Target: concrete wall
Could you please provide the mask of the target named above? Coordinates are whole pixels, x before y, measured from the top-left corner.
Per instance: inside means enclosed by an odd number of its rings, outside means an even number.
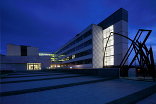
[[[0,63],[0,70],[9,70],[18,71],[16,70],[25,71],[27,68],[27,64],[25,63]]]
[[[69,73],[82,74],[93,75],[97,76],[110,77],[119,78],[119,69],[115,68],[105,68],[103,69],[60,69],[48,70],[51,71],[60,72]]]
[[[7,56],[21,56],[21,46],[20,45],[8,44],[7,47]],[[27,56],[38,56],[39,55],[39,51],[38,48],[29,46],[26,46],[27,50],[26,49]]]
[[[103,54],[104,56],[103,49],[103,31],[102,27],[95,25],[93,25],[92,32],[93,39],[92,37],[93,45],[93,49],[92,47],[93,51],[93,56],[92,60],[93,68],[102,68],[103,66]]]
[[[114,35],[114,65],[120,65],[120,64],[128,49],[128,39],[122,37],[117,35]],[[128,36],[128,23],[126,21],[122,20],[114,24],[114,32],[117,33],[121,34],[125,36]]]
[[[34,47],[27,47],[27,56],[38,56],[39,55],[39,51],[38,48]]]
[[[21,56],[21,47],[18,45],[8,44],[7,47],[7,56]]]

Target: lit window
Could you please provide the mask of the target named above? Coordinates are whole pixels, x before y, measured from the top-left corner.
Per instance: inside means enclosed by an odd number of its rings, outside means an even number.
[[[75,57],[75,55],[72,55],[72,59],[76,58]]]
[[[41,70],[41,63],[27,63],[27,70]]]
[[[110,34],[110,33],[114,31],[113,25],[103,30],[103,35],[104,41],[103,46],[104,44],[104,50],[106,46],[106,42],[107,43],[107,47],[105,51],[104,65],[106,66],[113,65],[114,65],[114,36],[111,36],[109,39],[108,44],[107,42],[108,38]]]

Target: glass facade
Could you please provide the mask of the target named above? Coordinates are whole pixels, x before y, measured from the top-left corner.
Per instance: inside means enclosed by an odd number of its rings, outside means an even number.
[[[92,45],[92,39],[91,39],[87,41],[69,50],[63,53],[63,55],[67,55],[73,52],[77,51],[90,45]]]
[[[64,51],[67,50],[69,50],[67,49],[74,45],[80,42],[86,38],[91,35],[91,30],[89,30],[89,31],[85,33],[79,37],[78,37],[80,34],[77,34],[76,37],[77,37],[79,38],[77,38],[68,44],[63,48],[57,52],[55,53],[59,54]]]
[[[46,53],[48,52],[42,53],[44,52],[40,53],[39,52],[39,56],[49,56],[51,60],[51,62],[61,62],[65,60],[60,59],[62,60],[58,60],[56,59],[65,55],[59,55],[59,56],[55,54],[51,53]]]
[[[113,25],[103,30],[103,35],[104,49],[105,54],[104,61],[104,66],[114,65],[114,36],[112,35],[109,39],[108,44],[107,41],[109,36],[111,32],[115,32],[114,31]],[[107,42],[107,46],[106,48],[106,44]]]
[[[78,51],[84,48],[92,45],[92,40],[91,36],[89,40],[88,38],[87,40],[82,42],[82,40],[83,40],[89,36],[93,35],[91,34],[91,30],[88,31],[84,33],[84,34],[80,36],[79,35],[75,36],[78,38],[75,39],[59,51],[55,53],[59,56],[60,52],[63,56],[61,58],[61,56],[57,59],[65,61],[71,60],[84,56],[91,54],[92,54],[92,49],[82,51]],[[70,62],[64,63],[64,65],[68,65],[67,66],[71,64],[74,65],[82,63],[79,61],[73,61],[75,62]],[[84,60],[80,60],[84,63],[82,64],[87,64],[92,62],[85,59]],[[69,47],[73,46],[74,45],[76,46],[72,48]],[[77,44],[80,43],[82,44],[76,45]],[[75,54],[72,54],[73,53]]]

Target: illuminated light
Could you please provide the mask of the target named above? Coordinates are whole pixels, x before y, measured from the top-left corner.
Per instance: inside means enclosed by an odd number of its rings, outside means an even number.
[[[27,63],[27,70],[41,70],[41,63]]]
[[[69,68],[72,69],[72,67]]]
[[[60,59],[62,60],[58,60],[61,61],[65,61],[67,59]]]
[[[137,69],[140,74],[141,70],[139,69]]]
[[[105,53],[104,65],[106,66],[110,65],[114,65],[114,36],[111,36],[109,39],[108,44],[107,42],[107,47]],[[103,45],[105,50],[106,43],[111,32],[115,32],[114,31],[113,25],[109,27],[103,30],[103,32],[104,44]]]
[[[61,57],[66,55],[60,55]]]
[[[60,67],[60,65],[57,65],[57,67]]]
[[[72,59],[76,58],[75,57],[75,55],[72,55]]]
[[[55,57],[56,55],[56,54],[44,53],[39,53],[39,56],[48,56]]]
[[[50,67],[54,69],[54,68],[61,67],[59,64],[51,64]]]

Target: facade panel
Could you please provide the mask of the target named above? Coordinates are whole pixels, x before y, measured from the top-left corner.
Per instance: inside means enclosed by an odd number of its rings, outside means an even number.
[[[12,44],[8,44],[7,47],[7,56],[21,56],[21,47],[17,45]]]
[[[30,56],[38,56],[39,55],[39,51],[38,48],[34,47],[27,47],[27,55]]]
[[[128,49],[128,40],[127,39],[120,36],[115,35],[114,41],[115,43],[115,45],[114,49],[115,47],[114,53],[115,51],[115,59],[119,60],[117,61],[115,61],[114,65],[116,66],[120,64],[125,54]],[[128,23],[126,21],[122,20],[120,21],[115,24],[114,25],[114,32],[117,33],[121,34],[125,36],[128,36]]]
[[[92,60],[93,68],[102,68],[103,66],[103,54],[104,56],[103,49],[103,37],[102,33],[103,35],[103,31],[102,27],[95,25],[94,24],[92,30],[93,44],[93,49],[92,47],[93,51],[93,59]]]

